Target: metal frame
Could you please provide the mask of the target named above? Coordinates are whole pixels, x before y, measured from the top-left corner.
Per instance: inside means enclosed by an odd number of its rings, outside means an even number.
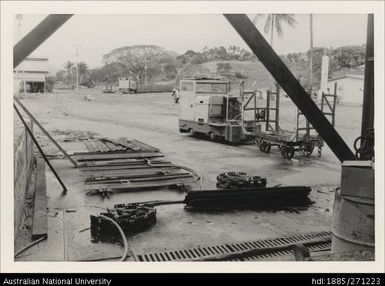
[[[355,157],[352,151],[313,101],[308,95],[301,85],[288,68],[264,38],[262,34],[258,31],[250,19],[244,14],[224,14],[225,17],[271,74],[279,85],[284,89],[287,94],[301,111],[328,145],[332,151],[338,158],[341,162],[347,160],[354,160]]]

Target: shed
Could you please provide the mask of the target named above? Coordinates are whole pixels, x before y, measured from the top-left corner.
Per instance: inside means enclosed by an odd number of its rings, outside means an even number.
[[[337,77],[328,79],[327,88],[330,89],[330,93],[334,93],[334,86],[337,82],[337,91],[338,99],[340,103],[355,104],[362,104],[363,100],[364,79],[364,75],[345,75]]]
[[[24,60],[14,71],[14,80],[20,83],[24,81],[26,84],[26,92],[44,92],[46,87],[46,77],[49,72],[48,69],[48,58],[44,57],[31,57]]]

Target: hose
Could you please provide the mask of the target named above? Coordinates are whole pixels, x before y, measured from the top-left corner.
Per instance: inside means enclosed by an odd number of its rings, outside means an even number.
[[[128,243],[125,235],[122,229],[119,224],[112,219],[106,216],[100,214],[99,217],[103,218],[104,219],[108,220],[114,224],[117,228],[119,232],[120,233],[123,240],[124,246],[124,252],[120,260],[121,261],[125,261],[127,257],[128,253]]]
[[[14,254],[14,258],[15,258],[23,252],[30,248],[31,247],[48,238],[46,237],[48,236],[44,236],[40,238],[27,245],[18,251]]]

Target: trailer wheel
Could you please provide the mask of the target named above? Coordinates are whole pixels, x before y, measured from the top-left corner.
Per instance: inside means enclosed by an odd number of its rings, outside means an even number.
[[[267,144],[263,141],[262,140],[259,144],[259,147],[260,151],[264,152],[265,144]]]
[[[209,132],[209,136],[210,140],[214,141],[216,138],[216,136],[214,132]]]
[[[310,157],[314,149],[314,143],[315,142],[312,141],[304,143],[304,147],[303,154],[308,158]]]
[[[269,153],[271,149],[271,143],[266,143],[264,150],[265,153]]]
[[[292,159],[294,156],[295,151],[293,147],[282,146],[281,149],[281,153],[283,158],[288,159]]]

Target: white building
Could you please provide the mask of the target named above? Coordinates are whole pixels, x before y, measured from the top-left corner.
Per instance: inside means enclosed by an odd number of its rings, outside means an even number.
[[[44,57],[32,57],[24,60],[14,71],[14,78],[15,82],[20,84],[20,88],[23,89],[23,80],[26,84],[26,92],[45,92],[46,84],[46,77],[49,72],[48,69],[48,58]]]
[[[337,84],[337,91],[338,99],[339,103],[356,104],[362,104],[363,100],[364,80],[364,75],[345,75],[343,76],[328,79],[327,88],[330,89],[329,93],[333,94],[334,92],[335,84]]]

